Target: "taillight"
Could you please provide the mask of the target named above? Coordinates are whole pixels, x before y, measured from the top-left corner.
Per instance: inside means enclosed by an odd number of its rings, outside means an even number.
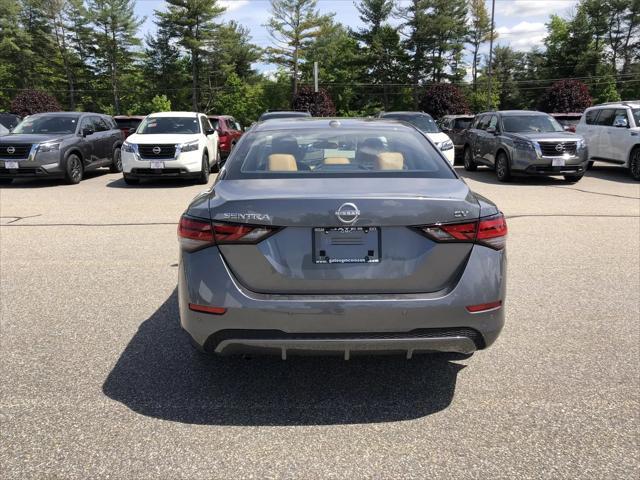
[[[479,219],[478,221],[452,224],[439,224],[415,227],[421,232],[433,240],[439,242],[471,242],[478,243],[499,250],[504,248],[506,244],[507,226],[504,216],[500,213],[492,216]]]
[[[225,244],[253,244],[258,243],[277,231],[277,227],[257,225],[250,225],[216,222],[188,217],[183,215],[178,226],[178,234],[181,245],[186,249],[192,251],[207,246]]]

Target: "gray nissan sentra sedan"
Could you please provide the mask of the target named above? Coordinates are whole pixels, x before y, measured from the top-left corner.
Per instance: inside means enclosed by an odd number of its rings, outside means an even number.
[[[180,245],[179,291],[181,324],[201,350],[222,354],[245,353],[274,353],[283,357],[296,354],[333,353],[347,358],[358,353],[397,353],[410,357],[415,353],[439,351],[469,353],[493,344],[504,323],[507,227],[503,215],[492,202],[472,192],[448,164],[438,149],[418,129],[391,120],[325,119],[290,119],[256,124],[237,145],[214,186],[194,199],[181,218],[178,229]]]

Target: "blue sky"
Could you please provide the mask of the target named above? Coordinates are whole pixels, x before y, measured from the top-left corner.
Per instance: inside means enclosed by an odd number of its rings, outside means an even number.
[[[499,33],[498,44],[508,45],[517,50],[528,50],[535,46],[541,46],[545,33],[545,24],[553,13],[565,16],[574,8],[578,0],[496,0],[496,27]],[[270,37],[263,25],[269,17],[270,4],[268,0],[223,0],[219,2],[228,8],[223,17],[226,20],[234,20],[250,28],[253,42],[263,47],[270,45]],[[321,13],[335,13],[336,20],[349,27],[356,28],[361,25],[353,0],[318,0],[318,7]],[[146,15],[147,19],[143,27],[143,32],[154,30],[153,19],[153,10],[164,10],[165,0],[137,0],[136,13],[142,17]],[[273,67],[267,65],[257,65],[258,70],[267,71]],[[407,4],[406,0],[397,0],[397,5]],[[487,8],[490,12],[491,1],[487,0]],[[488,44],[484,49],[488,51]]]

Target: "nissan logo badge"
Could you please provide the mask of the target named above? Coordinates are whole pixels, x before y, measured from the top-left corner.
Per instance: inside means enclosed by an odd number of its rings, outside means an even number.
[[[352,224],[356,222],[360,215],[360,211],[356,205],[352,203],[343,203],[335,212],[335,214],[339,220],[343,223],[348,224]]]
[[[152,152],[157,155],[161,153],[161,148],[159,146],[155,146],[154,148],[153,146]]]
[[[7,146],[6,152],[9,154],[14,154],[15,152],[15,148],[13,146],[9,146],[8,148]]]

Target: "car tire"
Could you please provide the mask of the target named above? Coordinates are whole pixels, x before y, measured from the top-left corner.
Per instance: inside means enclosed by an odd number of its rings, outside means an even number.
[[[65,179],[68,184],[78,184],[82,180],[83,176],[84,170],[81,158],[77,154],[73,153],[67,157],[65,164]]]
[[[477,169],[477,165],[474,160],[472,151],[470,147],[466,147],[464,150],[464,167],[466,171],[476,171]]]
[[[220,171],[222,164],[221,152],[220,151],[218,147],[217,153],[217,157],[216,161],[212,166],[211,170],[214,174]]]
[[[640,181],[640,147],[636,147],[630,154],[629,165],[629,171],[632,178],[637,181]]]
[[[571,183],[575,183],[581,180],[584,174],[567,174],[569,175],[564,175],[564,178],[566,182]]]
[[[588,161],[586,168],[586,170],[590,170],[593,167],[594,161]]]
[[[511,175],[508,158],[504,152],[500,152],[496,157],[495,166],[495,170],[497,179],[501,182],[509,182],[511,179]]]
[[[110,166],[110,172],[113,173],[118,173],[122,172],[122,162],[121,151],[120,147],[114,148],[112,163]]]
[[[201,171],[200,175],[197,182],[199,184],[208,184],[209,180],[210,173],[211,167],[208,156],[207,151],[203,155]]]
[[[123,175],[123,177],[125,184],[130,185],[137,185],[140,183],[140,179],[138,178],[131,178],[131,177],[127,175]]]

